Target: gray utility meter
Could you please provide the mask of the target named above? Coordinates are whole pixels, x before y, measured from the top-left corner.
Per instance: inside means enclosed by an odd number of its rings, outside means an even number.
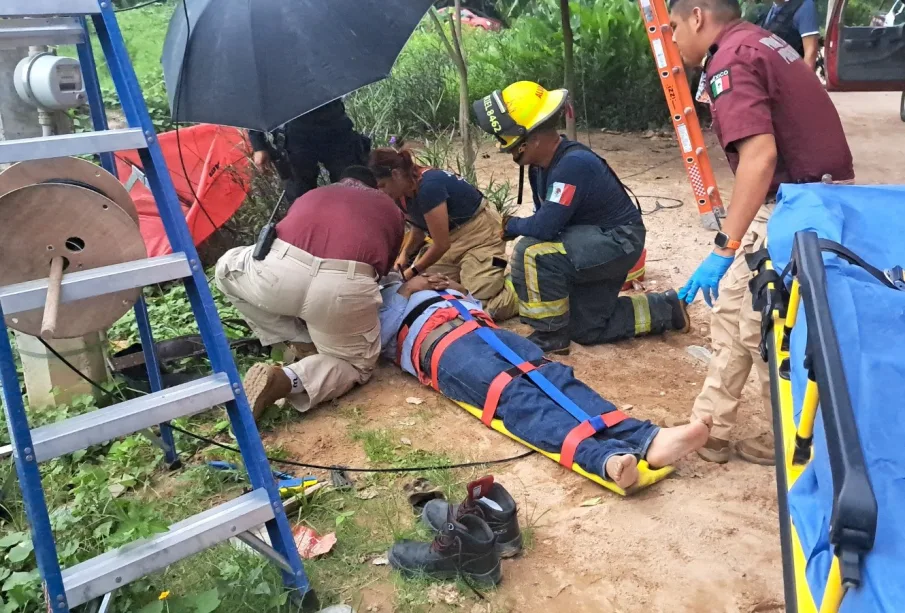
[[[60,111],[85,105],[87,98],[83,78],[78,59],[57,56],[47,52],[43,52],[28,57],[19,62],[14,73],[15,90],[23,101],[42,110],[51,111]]]

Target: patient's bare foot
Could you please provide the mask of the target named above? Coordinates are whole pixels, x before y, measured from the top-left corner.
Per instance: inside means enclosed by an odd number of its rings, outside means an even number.
[[[694,419],[687,425],[669,428],[661,428],[649,446],[646,459],[651,467],[660,468],[668,465],[702,447],[707,442],[712,424],[712,417],[707,416],[700,420]]]
[[[639,475],[637,459],[634,455],[620,455],[616,456],[612,456],[605,462],[605,472],[607,476],[621,488],[626,489],[636,484],[639,479]]]

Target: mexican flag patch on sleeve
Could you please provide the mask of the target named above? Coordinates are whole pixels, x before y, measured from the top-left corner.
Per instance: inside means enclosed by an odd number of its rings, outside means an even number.
[[[559,182],[555,182],[549,189],[546,200],[552,202],[565,206],[569,206],[572,202],[576,189],[574,185]]]
[[[721,95],[730,91],[732,87],[730,69],[727,68],[715,74],[710,80],[710,84],[711,96],[714,101]]]

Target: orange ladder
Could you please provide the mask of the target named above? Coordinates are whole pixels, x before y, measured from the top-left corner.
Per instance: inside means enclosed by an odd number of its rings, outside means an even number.
[[[646,29],[683,158],[702,221],[705,226],[719,228],[719,219],[726,216],[708,155],[698,117],[694,107],[694,101],[678,49],[672,39],[667,6],[663,0],[638,0],[645,23]]]

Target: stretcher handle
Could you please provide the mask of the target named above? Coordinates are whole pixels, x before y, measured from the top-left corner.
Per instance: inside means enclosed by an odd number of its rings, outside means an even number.
[[[854,587],[861,583],[860,565],[865,554],[872,549],[876,533],[877,515],[877,502],[868,476],[838,341],[828,300],[826,272],[819,238],[815,232],[798,232],[794,239],[793,253],[807,324],[806,358],[812,366],[817,384],[826,436],[834,493],[832,514],[830,524],[830,541],[840,562],[843,587]]]

